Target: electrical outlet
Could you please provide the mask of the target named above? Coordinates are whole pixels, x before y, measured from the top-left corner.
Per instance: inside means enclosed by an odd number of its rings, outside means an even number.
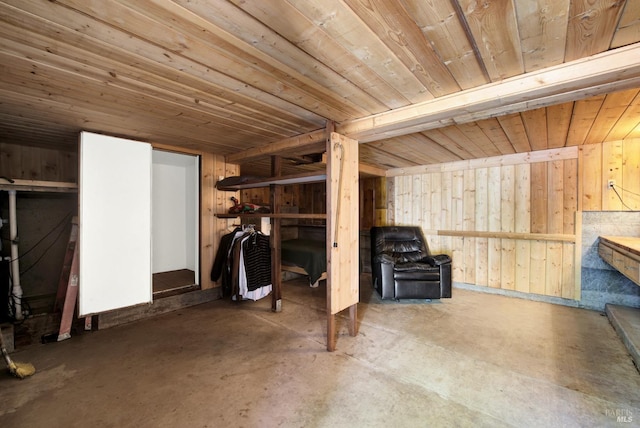
[[[608,188],[613,189],[615,185],[615,180],[608,180]]]

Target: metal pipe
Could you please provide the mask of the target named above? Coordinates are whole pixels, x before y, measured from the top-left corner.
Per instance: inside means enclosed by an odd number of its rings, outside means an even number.
[[[20,283],[19,258],[18,249],[17,223],[16,204],[16,190],[9,190],[9,221],[10,233],[11,255],[12,298],[14,303],[16,320],[23,320],[22,305],[22,300],[23,292]]]

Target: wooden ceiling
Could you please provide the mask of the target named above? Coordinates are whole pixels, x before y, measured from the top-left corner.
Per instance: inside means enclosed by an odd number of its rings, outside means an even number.
[[[600,142],[640,136],[640,0],[294,0],[4,0],[0,2],[0,142],[75,150],[80,129],[228,155],[255,151],[267,145],[324,128],[328,120],[334,122],[337,130],[362,141],[360,161],[383,169],[421,165]]]

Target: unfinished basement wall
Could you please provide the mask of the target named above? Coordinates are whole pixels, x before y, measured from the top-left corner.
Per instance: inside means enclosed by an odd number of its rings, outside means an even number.
[[[16,211],[18,231],[21,279],[20,280],[24,294],[23,298],[32,313],[46,313],[52,310],[58,285],[58,281],[71,228],[71,217],[77,214],[78,198],[76,193],[40,192],[17,192]],[[0,176],[12,179],[77,183],[78,174],[77,151],[62,151],[16,144],[0,143]],[[1,244],[0,257],[10,257],[9,227],[6,223],[0,230]],[[8,193],[0,190],[0,218],[8,220]]]

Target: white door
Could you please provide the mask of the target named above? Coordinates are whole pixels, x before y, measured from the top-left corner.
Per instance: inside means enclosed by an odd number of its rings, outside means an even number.
[[[85,132],[80,134],[79,209],[79,315],[83,316],[152,301],[151,260],[151,207],[152,149],[150,144]]]

